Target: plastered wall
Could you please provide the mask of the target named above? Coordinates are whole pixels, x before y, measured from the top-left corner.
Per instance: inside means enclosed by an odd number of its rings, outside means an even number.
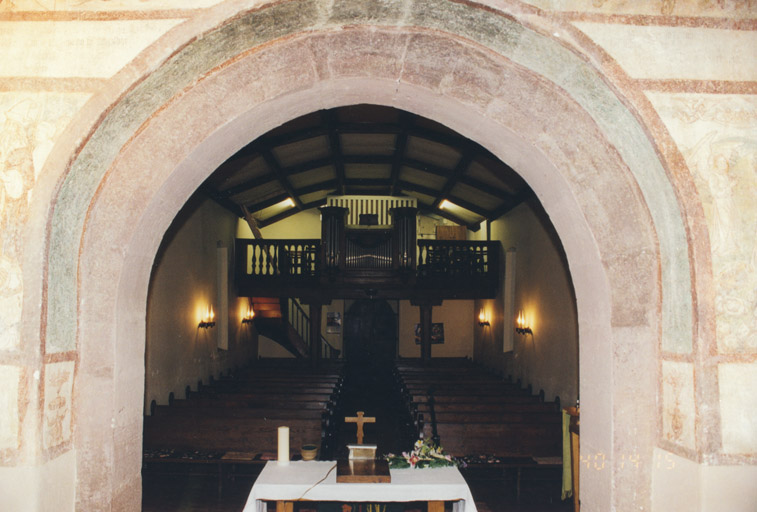
[[[240,324],[248,301],[237,297],[233,284],[232,248],[238,218],[211,200],[195,195],[181,211],[166,234],[155,261],[147,303],[146,373],[145,380],[145,411],[149,414],[149,405],[153,400],[159,405],[167,405],[170,392],[177,398],[184,398],[186,386],[197,391],[198,380],[207,384],[211,376],[217,378],[231,368],[244,365],[257,355],[257,335],[253,328]],[[228,310],[226,314],[228,329],[228,349],[219,349],[219,341],[222,311],[219,304],[217,270],[219,244],[228,248]],[[214,308],[216,326],[208,329],[197,327],[209,308]]]
[[[473,301],[467,300],[447,300],[442,302],[441,306],[434,306],[432,310],[432,323],[444,323],[444,344],[432,344],[431,357],[473,357],[473,332],[475,320],[473,309]],[[399,357],[420,358],[420,345],[415,343],[415,326],[420,320],[420,312],[418,306],[414,306],[408,301],[399,301]]]
[[[578,394],[578,328],[575,296],[568,266],[559,240],[546,214],[538,203],[528,202],[521,205],[491,224],[491,238],[502,243],[504,257],[516,257],[514,308],[516,315],[521,311],[534,334],[514,334],[513,351],[502,352],[504,329],[515,330],[514,318],[505,318],[502,288],[496,300],[477,301],[477,310],[489,311],[493,326],[476,328],[475,359],[521,381],[524,386],[531,385],[535,391],[544,390],[546,400],[552,400],[558,395],[564,405],[574,404]]]

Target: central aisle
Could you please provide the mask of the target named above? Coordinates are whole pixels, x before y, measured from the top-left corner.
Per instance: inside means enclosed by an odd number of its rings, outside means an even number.
[[[346,458],[348,454],[347,444],[355,444],[357,428],[354,423],[344,424],[344,416],[353,417],[359,411],[364,411],[366,417],[376,417],[376,423],[364,425],[364,444],[377,444],[377,455],[382,456],[388,453],[397,453],[410,450],[414,441],[413,436],[408,427],[410,419],[402,401],[398,388],[393,376],[391,363],[347,363],[340,411],[336,419],[337,429],[335,458]]]

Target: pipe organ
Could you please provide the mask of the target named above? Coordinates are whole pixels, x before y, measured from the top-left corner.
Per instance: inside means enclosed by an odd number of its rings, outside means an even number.
[[[375,271],[414,270],[416,253],[416,200],[411,198],[368,196],[328,197],[327,206],[321,208],[322,220],[322,243],[326,270],[332,272],[337,270],[358,271]]]

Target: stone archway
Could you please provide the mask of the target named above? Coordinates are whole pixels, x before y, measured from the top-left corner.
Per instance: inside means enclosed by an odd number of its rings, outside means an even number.
[[[621,453],[637,452],[641,460],[651,460],[657,428],[634,413],[656,407],[658,346],[671,328],[663,311],[673,310],[683,333],[691,335],[691,293],[687,239],[673,190],[643,127],[597,72],[569,49],[500,12],[457,4],[446,14],[467,20],[453,32],[445,31],[435,12],[418,13],[413,21],[387,19],[382,27],[367,13],[333,14],[325,22],[321,3],[282,2],[246,12],[198,32],[196,27],[185,27],[186,43],[146,74],[108,108],[69,167],[52,214],[48,263],[48,344],[76,350],[78,359],[75,386],[77,504],[86,510],[139,507],[145,305],[151,265],[163,234],[184,201],[225,158],[254,138],[292,118],[319,109],[355,103],[391,105],[440,122],[479,143],[520,172],[537,193],[563,242],[576,290],[579,317],[583,451],[618,460]],[[650,500],[651,473],[626,470],[608,463],[608,470],[589,473],[581,485],[586,510],[608,510],[620,502],[646,508]]]

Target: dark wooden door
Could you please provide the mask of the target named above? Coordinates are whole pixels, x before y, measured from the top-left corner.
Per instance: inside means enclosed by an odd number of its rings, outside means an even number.
[[[397,316],[389,304],[383,300],[357,300],[345,314],[344,331],[347,361],[359,363],[368,363],[373,362],[380,363],[394,360],[397,348]]]

